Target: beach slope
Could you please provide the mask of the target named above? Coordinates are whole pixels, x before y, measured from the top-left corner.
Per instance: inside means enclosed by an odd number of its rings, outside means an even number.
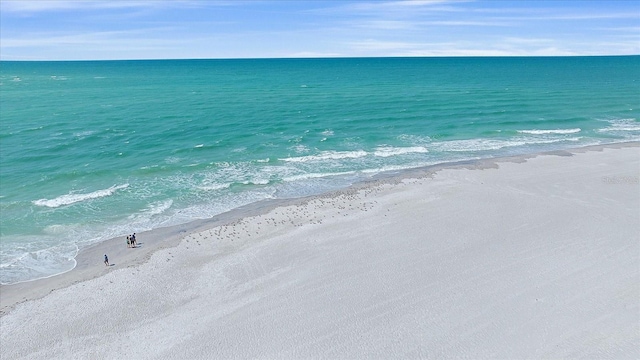
[[[44,297],[22,302],[0,317],[2,359],[103,358],[141,359],[286,358],[583,358],[640,359],[640,147],[635,143],[588,148],[526,157],[505,158],[411,172],[327,195],[305,199],[223,225],[187,233],[177,246],[155,251],[146,262],[134,266],[112,258],[119,265],[103,269],[104,275],[55,290]]]

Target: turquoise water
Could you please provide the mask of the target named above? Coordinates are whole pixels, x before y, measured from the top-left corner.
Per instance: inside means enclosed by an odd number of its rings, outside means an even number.
[[[72,269],[78,248],[113,237],[212,216],[263,199],[299,197],[341,188],[386,171],[394,171],[450,161],[520,154],[598,144],[640,140],[640,56],[622,57],[516,58],[413,58],[131,61],[57,62],[0,62],[0,215],[0,283],[11,283],[44,277]]]

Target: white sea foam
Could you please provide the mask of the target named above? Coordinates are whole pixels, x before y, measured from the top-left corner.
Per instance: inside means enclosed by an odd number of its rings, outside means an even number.
[[[43,230],[44,234],[55,235],[69,233],[71,229],[70,225],[53,224],[46,226]]]
[[[392,165],[384,166],[379,168],[367,169],[361,171],[362,173],[367,174],[378,174],[386,172],[394,171],[398,171],[410,169],[422,166],[430,165],[432,163],[427,163],[423,164],[416,164],[396,165]]]
[[[84,131],[78,132],[73,134],[74,137],[83,138],[94,134],[96,132],[92,130],[86,130],[88,131]]]
[[[380,157],[387,157],[400,155],[412,153],[428,153],[428,149],[424,147],[420,146],[413,147],[379,147],[374,151],[374,155]]]
[[[47,207],[54,208],[88,200],[93,199],[109,196],[115,193],[116,191],[127,188],[130,184],[122,184],[124,185],[113,186],[107,189],[99,190],[89,193],[72,193],[60,196],[56,198],[52,199],[41,199],[33,201],[34,205]]]
[[[608,127],[597,130],[600,132],[626,132],[630,131],[634,132],[636,131],[640,131],[640,122],[635,121],[635,119],[619,119],[617,120],[610,120],[606,121],[611,125]]]
[[[299,144],[292,147],[292,149],[298,153],[301,153],[309,151],[308,147],[307,147],[304,145]]]
[[[215,163],[215,169],[200,172],[198,177],[204,177],[192,185],[188,185],[185,187],[195,187],[202,190],[220,190],[222,185],[226,188],[233,184],[245,184],[264,185],[270,183],[273,178],[278,178],[289,171],[287,167],[283,166],[263,166],[262,163],[267,163],[269,158],[261,160],[255,160],[244,162],[219,162]]]
[[[527,143],[524,141],[512,141],[484,139],[469,139],[467,140],[457,140],[442,142],[437,142],[432,144],[432,147],[441,151],[460,152],[490,150],[497,150],[505,147],[516,146],[520,146]]]
[[[199,145],[195,145],[194,148],[200,148],[204,147],[204,144],[197,144]]]
[[[12,254],[8,254],[3,250],[3,261],[0,265],[0,272],[2,272],[2,284],[17,283],[51,277],[72,270],[76,265],[75,257],[78,251],[77,245],[72,243],[67,243],[45,248],[30,250],[26,252],[20,251]]]
[[[231,183],[224,183],[220,184],[212,184],[197,186],[198,189],[206,191],[210,191],[221,190],[229,188],[231,185]]]
[[[514,138],[510,140],[480,139],[457,140],[451,141],[433,143],[432,147],[441,151],[454,152],[465,152],[482,151],[497,150],[505,148],[539,144],[548,144],[569,141],[579,141],[581,137],[573,137],[571,138],[542,139],[524,138]]]
[[[167,164],[175,164],[181,161],[182,159],[178,157],[172,156],[170,156],[166,158],[165,161]]]
[[[326,173],[312,173],[296,175],[290,176],[283,178],[283,181],[288,182],[292,182],[310,179],[319,178],[323,178],[335,176],[352,175],[356,173],[355,171],[347,171],[349,172]]]
[[[402,141],[410,143],[415,145],[419,145],[431,142],[433,140],[428,136],[411,135],[405,134],[404,134],[397,136],[397,138]]]
[[[169,210],[173,204],[173,200],[167,199],[168,200],[159,201],[152,203],[148,205],[143,209],[140,212],[132,214],[128,216],[128,224],[137,227],[146,228],[152,223],[151,219],[158,215],[162,214]],[[121,234],[114,233],[113,236],[117,236]],[[124,229],[118,229],[121,231]]]
[[[575,128],[571,129],[558,129],[540,130],[536,129],[528,130],[519,130],[516,132],[520,133],[536,135],[553,134],[572,134],[580,132],[582,130],[579,128]]]
[[[250,180],[242,181],[242,184],[247,185],[266,185],[270,183],[270,180],[268,179],[252,179]]]
[[[141,212],[144,214],[144,217],[148,217],[161,214],[163,213],[171,207],[173,203],[173,200],[169,199],[166,200],[157,202],[156,202],[149,205]]]
[[[297,157],[282,158],[280,160],[288,162],[308,162],[328,160],[337,160],[351,158],[360,158],[368,155],[366,151],[359,150],[357,151],[324,151],[317,155],[312,155]]]

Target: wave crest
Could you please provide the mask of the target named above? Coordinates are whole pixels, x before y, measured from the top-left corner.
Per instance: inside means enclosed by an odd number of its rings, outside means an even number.
[[[640,124],[634,119],[618,119],[616,120],[611,120],[607,121],[610,125],[609,127],[598,129],[598,132],[633,132],[640,131]]]
[[[34,205],[47,207],[54,208],[88,200],[103,197],[109,196],[115,193],[116,191],[127,188],[130,184],[122,184],[124,185],[113,186],[107,189],[98,190],[90,193],[82,194],[69,194],[63,195],[53,199],[41,199],[33,201]]]
[[[379,147],[375,150],[374,155],[380,157],[388,157],[412,153],[427,153],[429,152],[427,148],[420,146],[416,146],[414,147]]]
[[[517,130],[518,133],[530,134],[535,135],[556,134],[572,134],[580,132],[582,130],[579,128],[575,128],[571,129],[547,129],[549,130],[544,129],[538,130],[539,129],[525,130]]]
[[[349,158],[360,158],[366,156],[368,152],[359,150],[361,151],[324,151],[317,155],[312,155],[297,157],[292,157],[279,159],[286,162],[308,162],[312,161],[333,160],[337,160]]]

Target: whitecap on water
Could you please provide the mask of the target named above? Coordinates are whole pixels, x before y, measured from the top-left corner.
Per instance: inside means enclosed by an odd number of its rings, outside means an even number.
[[[605,128],[598,129],[599,132],[636,132],[640,131],[640,122],[635,121],[635,119],[630,118],[628,119],[605,120],[611,125]]]
[[[579,128],[575,128],[571,129],[549,129],[547,130],[543,129],[521,130],[517,130],[518,133],[528,134],[535,135],[558,134],[560,135],[567,134],[572,134],[580,132],[582,130]]]
[[[312,155],[297,157],[282,158],[281,161],[290,162],[308,162],[328,160],[334,160],[360,158],[368,155],[367,151],[359,150],[357,151],[324,151],[316,155]]]
[[[116,191],[127,188],[130,184],[122,184],[124,185],[113,186],[107,189],[98,190],[93,192],[87,193],[71,193],[57,197],[53,199],[42,199],[36,200],[32,202],[34,205],[55,208],[62,206],[84,201],[108,196],[113,195]]]
[[[375,149],[374,155],[380,157],[388,157],[407,154],[412,153],[428,153],[428,149],[424,147],[420,146],[410,147],[392,147],[389,146],[385,147],[379,147]]]

